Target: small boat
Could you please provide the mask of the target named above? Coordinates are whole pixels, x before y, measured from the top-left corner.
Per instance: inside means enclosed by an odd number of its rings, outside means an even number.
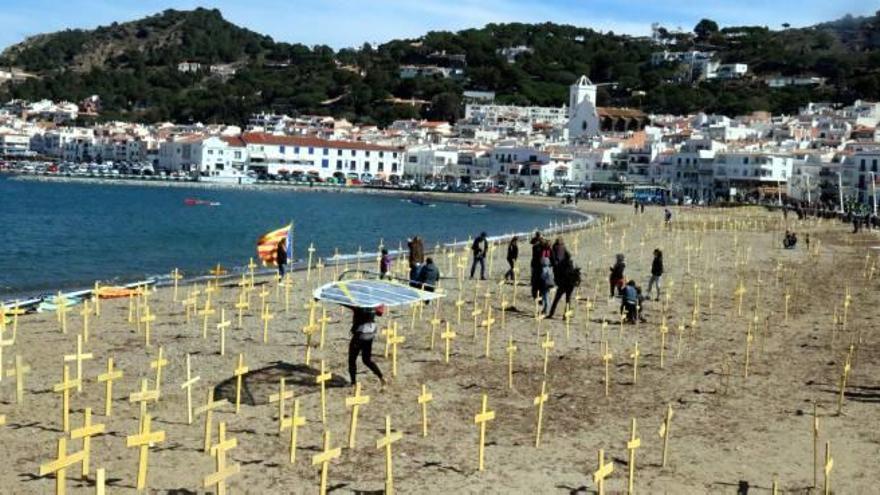
[[[480,203],[472,201],[468,201],[467,206],[471,208],[485,208],[488,206],[484,203]]]
[[[126,297],[138,295],[142,292],[138,289],[123,287],[99,287],[97,294],[99,298],[104,299],[124,298]]]
[[[437,206],[433,203],[430,203],[425,200],[421,198],[414,197],[409,199],[409,202],[416,205],[421,206],[433,207]]]
[[[211,201],[195,198],[186,198],[183,203],[188,206],[219,206],[222,204],[219,202]]]

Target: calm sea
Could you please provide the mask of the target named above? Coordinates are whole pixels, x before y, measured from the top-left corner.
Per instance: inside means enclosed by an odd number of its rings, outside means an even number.
[[[342,254],[375,250],[381,237],[393,249],[414,233],[424,237],[427,245],[464,239],[485,230],[492,236],[545,227],[551,222],[565,222],[572,218],[566,211],[507,205],[476,209],[454,202],[437,202],[435,207],[417,206],[391,196],[334,193],[105,185],[82,183],[20,181],[0,175],[0,296],[26,295],[85,287],[97,280],[118,283],[140,280],[178,267],[188,275],[204,274],[212,265],[241,266],[256,255],[255,241],[261,234],[295,221],[294,256],[302,259],[310,242],[315,244],[318,256],[331,256],[335,246]],[[202,198],[222,203],[220,207],[185,206],[184,198]]]

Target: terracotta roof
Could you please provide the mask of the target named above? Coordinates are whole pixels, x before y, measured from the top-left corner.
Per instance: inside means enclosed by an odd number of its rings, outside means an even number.
[[[328,140],[311,137],[290,136],[276,135],[261,133],[245,133],[240,138],[245,144],[260,144],[328,148],[382,151],[401,151],[403,148],[375,145],[370,143],[351,141]]]
[[[647,115],[637,109],[621,107],[598,107],[597,112],[600,117],[615,117],[619,118],[623,117],[630,118],[647,118]]]
[[[221,139],[226,142],[229,146],[234,147],[240,147],[242,148],[246,146],[246,144],[241,136],[221,136]]]

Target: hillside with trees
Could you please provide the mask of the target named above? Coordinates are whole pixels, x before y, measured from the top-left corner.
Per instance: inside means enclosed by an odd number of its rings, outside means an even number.
[[[587,28],[554,24],[497,24],[455,32],[430,32],[417,39],[395,40],[379,45],[333,51],[330,47],[278,42],[228,22],[217,10],[198,9],[191,11],[169,10],[144,19],[87,30],[71,30],[33,37],[2,52],[0,63],[36,73],[40,77],[0,87],[0,98],[48,99],[78,101],[95,93],[102,98],[102,118],[148,121],[209,122],[239,123],[257,111],[330,114],[364,122],[384,124],[398,118],[420,117],[453,120],[461,115],[463,90],[494,90],[500,103],[561,106],[567,99],[567,86],[583,73],[596,82],[615,83],[600,88],[599,104],[637,107],[659,113],[719,112],[732,115],[758,110],[792,113],[808,101],[850,102],[856,98],[880,100],[880,17],[849,17],[807,28],[721,27],[709,19],[701,20],[691,32],[672,32],[660,26],[654,38],[602,33]],[[712,50],[723,63],[749,63],[747,78],[725,81],[700,81],[682,77],[680,65],[650,63],[653,51]],[[769,89],[763,79],[770,76],[813,76],[825,78],[824,86]],[[399,68],[409,65],[427,65],[460,70],[461,77],[422,76],[402,79]],[[235,69],[235,75],[217,76],[207,68],[218,63]],[[178,72],[178,63],[187,61],[202,64],[203,71]],[[510,61],[502,51],[514,47],[526,48]],[[402,99],[420,103],[402,104]]]

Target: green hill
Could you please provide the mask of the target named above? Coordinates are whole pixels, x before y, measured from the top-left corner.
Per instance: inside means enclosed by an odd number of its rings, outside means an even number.
[[[650,112],[688,113],[700,110],[736,114],[757,110],[791,112],[810,100],[852,101],[857,98],[880,100],[880,17],[849,17],[808,28],[727,27],[720,29],[710,21],[700,22],[698,33],[671,33],[661,28],[660,35],[676,43],[672,50],[697,49],[717,52],[722,61],[749,63],[750,77],[736,81],[693,82],[681,77],[681,67],[650,65],[650,54],[663,48],[652,40],[558,24],[494,24],[458,32],[430,32],[418,39],[391,41],[379,46],[335,51],[328,47],[283,43],[231,24],[216,10],[197,9],[192,11],[167,11],[144,19],[90,30],[71,30],[33,37],[2,52],[0,63],[24,69],[41,77],[0,88],[0,98],[79,100],[95,93],[102,97],[104,118],[242,123],[250,113],[261,111],[332,114],[355,120],[385,124],[396,118],[423,117],[454,120],[459,114],[464,89],[494,90],[500,103],[560,105],[567,100],[567,88],[580,73],[598,82],[616,82],[600,89],[600,104],[636,106]],[[761,78],[772,75],[821,76],[828,81],[823,87],[768,89]],[[422,77],[401,79],[399,67],[412,64],[464,69],[462,78]],[[177,63],[228,64],[237,69],[235,76],[219,77],[207,71],[180,73]],[[511,63],[498,51],[517,45],[530,48]],[[424,100],[430,103],[420,107],[392,103],[391,98]]]

